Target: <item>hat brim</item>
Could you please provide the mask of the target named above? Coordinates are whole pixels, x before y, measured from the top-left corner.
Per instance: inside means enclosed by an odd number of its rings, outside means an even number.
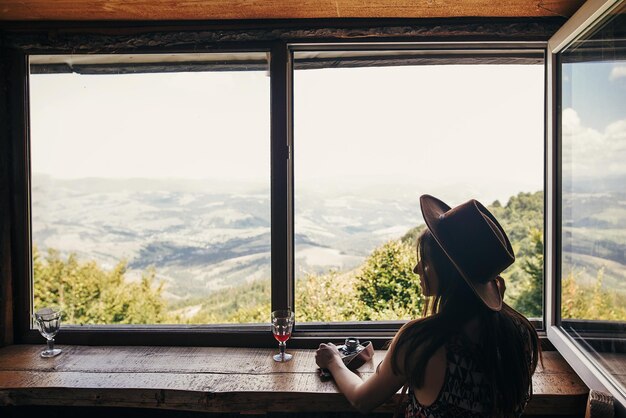
[[[478,282],[469,278],[461,268],[455,263],[454,259],[449,253],[446,243],[442,238],[442,234],[440,234],[439,226],[442,216],[452,208],[442,201],[430,195],[422,195],[420,198],[420,206],[424,220],[431,233],[448,258],[469,286],[488,308],[494,311],[500,311],[502,307],[502,296],[498,284],[497,277],[483,283]]]

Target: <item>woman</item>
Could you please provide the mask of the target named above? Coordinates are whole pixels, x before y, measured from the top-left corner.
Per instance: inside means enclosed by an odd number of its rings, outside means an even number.
[[[367,412],[388,400],[403,386],[408,387],[409,401],[405,413],[407,417],[490,416],[520,416],[532,392],[532,377],[540,354],[537,334],[533,326],[521,315],[502,301],[505,288],[504,280],[498,275],[515,261],[513,250],[505,232],[490,212],[479,202],[472,200],[453,209],[432,196],[425,195],[420,198],[422,213],[428,229],[418,238],[415,272],[419,277],[423,295],[429,296],[424,317],[407,323],[393,339],[385,358],[373,376],[364,382],[344,365],[334,344],[321,344],[316,354],[316,363],[331,372],[339,389],[360,412]]]

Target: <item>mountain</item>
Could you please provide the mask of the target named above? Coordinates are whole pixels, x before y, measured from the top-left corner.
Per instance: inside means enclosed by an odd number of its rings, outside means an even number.
[[[195,180],[99,179],[61,180],[45,176],[35,176],[32,183],[32,240],[43,253],[48,248],[56,248],[63,256],[73,252],[82,260],[95,260],[105,268],[111,268],[121,259],[128,260],[128,278],[138,278],[143,270],[154,266],[158,278],[166,282],[166,295],[171,299],[194,297],[237,284],[270,278],[270,198],[268,188]],[[420,221],[415,203],[404,199],[377,199],[354,195],[326,195],[321,191],[304,191],[297,195],[295,236],[297,277],[310,273],[319,273],[334,269],[349,269],[358,266],[372,249],[389,239],[399,236]]]
[[[608,288],[626,290],[626,192],[622,191],[624,182],[621,187],[610,191],[601,187],[598,190],[563,194],[562,211],[563,215],[562,240],[564,275],[571,273],[579,276],[579,281],[590,283],[596,280],[598,273],[602,268],[604,284]]]
[[[32,182],[32,238],[42,253],[48,248],[56,248],[63,256],[73,252],[82,260],[94,260],[105,268],[111,268],[123,259],[128,261],[129,279],[138,279],[145,269],[154,267],[158,278],[166,282],[166,296],[172,301],[205,295],[240,284],[270,279],[270,199],[268,186],[193,180],[163,179],[96,179],[62,180],[35,175]],[[295,202],[295,269],[297,278],[332,270],[345,271],[358,267],[372,251],[386,241],[402,237],[408,230],[422,223],[416,193],[404,190],[355,190],[349,193],[319,188],[297,188]],[[604,266],[605,285],[623,287],[626,258],[626,193],[606,190],[565,193],[563,203],[564,224],[562,241],[565,266],[589,282],[595,280],[598,270]],[[519,237],[511,236],[512,240],[523,240],[528,234],[523,227]],[[456,203],[450,198],[442,191],[445,200]],[[519,207],[520,213],[532,209]],[[536,227],[542,227],[539,219]]]

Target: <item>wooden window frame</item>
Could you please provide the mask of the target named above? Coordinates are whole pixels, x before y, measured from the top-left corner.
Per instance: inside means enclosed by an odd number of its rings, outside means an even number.
[[[106,53],[168,53],[242,51],[270,51],[271,141],[271,305],[274,310],[294,305],[293,227],[293,150],[292,51],[308,49],[344,50],[348,48],[363,49],[401,49],[536,50],[546,52],[547,40],[563,19],[502,19],[358,20],[302,22],[244,22],[240,23],[206,22],[169,22],[135,24],[31,23],[27,29],[17,23],[4,24],[2,56],[6,60],[0,69],[0,80],[8,86],[4,96],[0,96],[11,110],[5,117],[0,116],[0,128],[5,139],[0,145],[0,153],[8,157],[0,162],[0,200],[7,199],[0,207],[7,215],[0,225],[0,243],[10,243],[0,248],[0,260],[8,263],[9,274],[4,276],[0,293],[9,303],[0,321],[3,343],[41,343],[41,338],[31,327],[31,244],[29,226],[30,215],[28,89],[28,54]],[[112,325],[67,327],[57,337],[58,342],[71,344],[229,346],[275,347],[275,342],[269,332],[269,325]],[[331,339],[341,339],[349,334],[373,341],[376,347],[382,347],[402,325],[402,321],[297,324],[289,346],[307,348]],[[534,323],[539,329],[545,329],[545,309],[544,318]]]

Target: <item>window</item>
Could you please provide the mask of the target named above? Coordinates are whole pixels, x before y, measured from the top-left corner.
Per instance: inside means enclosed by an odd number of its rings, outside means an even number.
[[[530,317],[542,317],[544,81],[543,51],[507,51],[419,50],[310,50],[301,45],[294,51],[294,127],[295,275],[296,313],[298,322],[367,321],[408,320],[422,315],[424,300],[414,273],[416,237],[423,228],[418,197],[427,192],[455,206],[475,197],[490,206],[509,233],[519,259],[505,275],[508,280],[507,301]]]
[[[47,305],[61,305],[65,325],[112,324],[195,324],[264,322],[259,316],[260,307],[270,309],[270,194],[269,85],[267,53],[263,52],[227,54],[113,55],[36,55],[30,57],[30,148],[34,310]]]
[[[430,192],[455,205],[475,196],[491,207],[507,228],[521,260],[532,262],[532,275],[519,263],[508,274],[507,302],[531,300],[522,310],[542,328],[543,158],[542,114],[545,71],[545,40],[554,26],[491,21],[466,37],[467,24],[450,23],[451,43],[394,25],[349,29],[359,42],[346,42],[345,28],[300,33],[277,28],[248,31],[253,23],[227,30],[166,29],[131,34],[69,33],[61,39],[41,38],[11,32],[9,62],[9,82],[11,171],[9,175],[13,230],[11,237],[16,290],[15,313],[16,342],[40,341],[30,318],[35,307],[58,302],[67,311],[60,343],[275,345],[266,328],[270,310],[293,306],[297,319],[293,344],[307,346],[320,336],[354,334],[383,344],[408,317],[420,315],[422,299],[410,269],[414,262],[414,242],[421,224],[417,198]],[[399,247],[394,257],[403,270],[410,304],[386,310],[362,300],[368,315],[327,317],[316,314],[340,305],[323,294],[310,276],[323,277],[328,292],[344,287],[343,276],[362,268],[378,250]],[[502,41],[485,41],[506,32],[514,30]],[[452,161],[437,159],[449,147]],[[451,184],[463,172],[463,183]]]
[[[33,309],[50,304],[62,305],[68,330],[95,325],[197,325],[266,323],[272,306],[294,306],[302,332],[307,330],[306,323],[367,321],[361,327],[368,330],[379,320],[396,330],[404,320],[421,315],[423,298],[413,272],[415,239],[422,225],[417,198],[424,193],[436,194],[454,205],[475,197],[490,205],[507,228],[521,260],[509,272],[509,302],[539,322],[542,314],[543,132],[544,52],[537,48],[463,50],[463,45],[436,49],[397,44],[395,50],[369,43],[369,49],[347,50],[336,46],[323,50],[293,44],[286,58],[293,63],[293,90],[283,90],[293,101],[293,131],[286,133],[292,155],[281,156],[279,147],[270,144],[270,80],[278,70],[268,74],[268,52],[78,55],[31,55],[29,75],[32,269]],[[282,236],[270,219],[294,217],[294,235]],[[376,257],[391,257],[390,271],[366,274]],[[271,236],[287,247],[294,240],[293,260],[272,245]],[[292,263],[294,276],[274,274]],[[277,107],[273,117],[286,117],[290,109]],[[270,190],[286,179],[292,186],[280,191]],[[522,267],[533,262],[535,276]],[[373,283],[382,277],[393,277],[389,283]],[[289,212],[291,192],[295,208]]]
[[[626,289],[623,284],[626,273],[626,209],[624,191],[626,179],[626,55],[623,42],[626,13],[626,3],[615,6],[608,2],[599,8],[581,15],[587,20],[574,29],[565,27],[555,36],[553,52],[556,56],[558,94],[555,118],[560,152],[555,169],[559,183],[556,205],[556,262],[553,288],[558,298],[551,298],[556,314],[550,321],[549,336],[591,388],[611,391],[623,405],[626,398],[626,377],[623,366],[626,362]]]

